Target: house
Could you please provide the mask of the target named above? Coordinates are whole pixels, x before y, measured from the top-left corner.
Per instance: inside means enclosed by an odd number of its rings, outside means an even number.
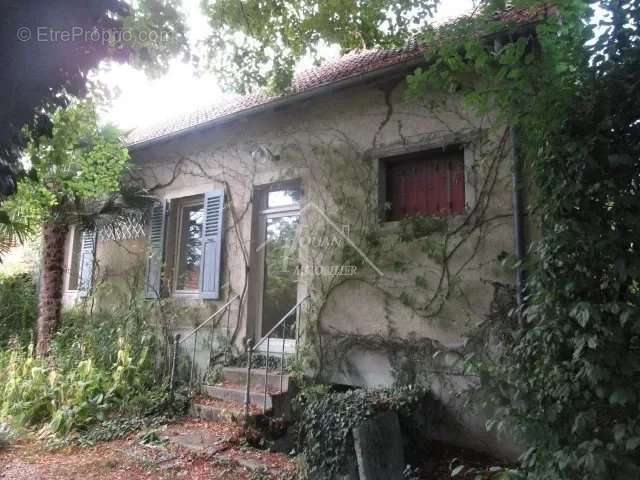
[[[412,383],[427,384],[446,405],[453,405],[461,429],[448,431],[463,443],[507,448],[485,433],[481,416],[466,414],[451,393],[474,381],[458,370],[466,335],[497,308],[500,286],[514,285],[514,270],[504,261],[514,254],[511,159],[508,132],[495,130],[491,115],[479,117],[468,112],[457,97],[430,91],[424,100],[406,99],[406,75],[424,61],[419,47],[358,51],[297,75],[289,92],[280,96],[251,95],[208,107],[154,127],[136,130],[127,137],[136,173],[157,198],[147,226],[128,224],[117,232],[99,232],[98,237],[72,230],[68,238],[64,302],[71,304],[88,289],[111,283],[108,301],[137,288],[150,300],[162,299],[165,311],[172,310],[171,329],[182,336],[182,353],[195,359],[193,376],[206,383],[211,361],[220,363],[242,355],[251,344],[255,354],[296,356],[306,372],[326,382],[356,386],[388,386]]]

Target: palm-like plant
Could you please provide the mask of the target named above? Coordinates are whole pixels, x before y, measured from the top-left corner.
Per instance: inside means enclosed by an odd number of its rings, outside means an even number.
[[[32,234],[32,226],[23,223],[12,221],[8,213],[4,211],[0,211],[0,262],[2,261],[2,257],[8,253],[14,245],[16,240],[21,243],[30,235]]]
[[[126,174],[129,156],[116,129],[99,125],[93,105],[87,102],[71,102],[69,107],[55,109],[51,115],[51,130],[45,134],[25,130],[28,141],[26,154],[32,165],[29,174],[19,180],[16,193],[5,202],[3,206],[14,225],[41,226],[43,247],[38,306],[37,352],[43,354],[49,351],[49,339],[58,326],[61,312],[65,240],[70,227],[76,225],[85,230],[116,227],[131,217],[139,218],[149,198],[144,191],[132,184],[123,185],[122,178]]]

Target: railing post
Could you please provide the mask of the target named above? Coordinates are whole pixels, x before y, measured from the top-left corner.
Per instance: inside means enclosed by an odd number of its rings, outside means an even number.
[[[226,342],[224,356],[224,365],[226,366],[228,363],[228,356],[230,349],[230,304],[227,308],[226,334]]]
[[[210,371],[212,363],[212,355],[214,344],[215,327],[214,322],[211,322],[211,330],[209,340],[209,350],[208,367],[207,367],[209,372]]]
[[[270,343],[270,337],[267,337],[267,348],[266,353],[265,372],[265,376],[264,380],[265,382],[264,389],[263,410],[263,414],[267,413],[266,412],[267,395],[268,375],[269,368],[268,361],[269,363]]]
[[[192,386],[192,382],[195,364],[195,359],[197,344],[198,335],[198,331],[195,332],[193,351],[192,354],[190,373],[189,384],[190,389]]]
[[[170,382],[170,392],[173,393],[174,389],[175,374],[178,355],[178,349],[180,341],[180,334],[176,334],[174,341],[174,345],[171,365]]]
[[[245,396],[245,425],[247,424],[249,416],[250,406],[250,394],[251,374],[253,351],[253,340],[248,338],[247,343],[248,362],[247,367],[247,376]]]
[[[295,324],[296,334],[295,351],[295,355],[296,363],[298,362],[299,356],[298,352],[299,352],[300,329],[300,312],[302,303],[299,303],[296,310],[296,315]]]
[[[282,392],[283,388],[284,365],[285,357],[285,353],[286,331],[286,318],[288,317],[284,317],[283,322],[282,346],[281,363],[280,386],[280,392]]]

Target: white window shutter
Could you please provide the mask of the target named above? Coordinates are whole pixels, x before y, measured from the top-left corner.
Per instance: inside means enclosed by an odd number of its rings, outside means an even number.
[[[160,201],[153,204],[151,212],[149,235],[149,250],[146,269],[145,298],[156,299],[161,297],[162,281],[162,267],[164,251],[165,237],[166,207],[166,201]]]
[[[92,287],[93,278],[94,256],[96,241],[96,230],[91,231],[83,231],[81,237],[81,246],[79,266],[78,288],[80,297],[84,297],[87,296]]]
[[[220,298],[220,286],[221,254],[223,223],[224,195],[224,190],[214,190],[204,194],[204,219],[202,232],[202,251],[200,275],[200,298],[216,300]]]

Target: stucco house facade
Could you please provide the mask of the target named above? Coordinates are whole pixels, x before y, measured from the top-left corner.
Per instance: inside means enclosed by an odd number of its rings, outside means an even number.
[[[151,128],[132,131],[127,139],[136,175],[157,199],[146,225],[128,224],[120,232],[70,233],[67,248],[64,302],[69,306],[90,289],[107,303],[133,291],[173,308],[172,329],[185,337],[224,305],[225,313],[183,343],[185,355],[195,355],[196,375],[203,382],[213,362],[223,362],[220,352],[225,349],[224,362],[245,352],[249,341],[256,345],[293,309],[288,325],[271,334],[269,348],[299,357],[299,368],[323,382],[355,386],[428,385],[444,404],[456,403],[452,393],[474,381],[458,369],[467,334],[494,311],[500,289],[515,284],[515,275],[510,263],[514,250],[511,161],[508,132],[496,130],[490,115],[482,117],[470,113],[455,95],[427,92],[424,99],[407,98],[407,75],[425,60],[418,47],[394,51],[372,50],[355,52],[297,75],[290,91],[278,97],[259,95],[240,97]],[[476,444],[494,441],[482,435],[482,421],[458,408],[466,428],[476,432]]]

